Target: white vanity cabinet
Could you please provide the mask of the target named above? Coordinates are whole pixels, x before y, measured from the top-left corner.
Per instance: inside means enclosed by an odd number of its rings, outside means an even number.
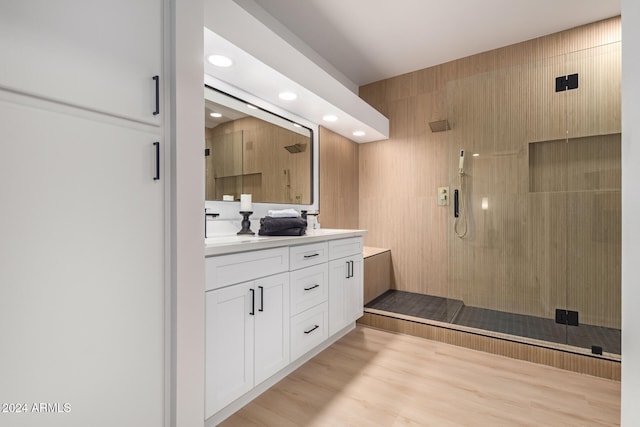
[[[322,230],[322,233],[300,237],[261,239],[247,244],[215,245],[207,246],[206,271],[206,382],[205,426],[215,425],[247,403],[350,330],[356,319],[362,315],[363,264],[362,259],[362,230]],[[243,251],[244,246],[252,249]]]
[[[291,283],[291,357],[293,361],[308,352],[328,338],[328,288],[329,284],[328,265],[328,242],[319,243],[296,246],[290,249],[291,257],[290,264],[292,269],[298,268],[290,273]]]
[[[205,409],[207,418],[212,415],[262,382],[289,364],[289,317],[289,272],[284,272],[254,280],[217,288],[206,292],[206,402]],[[220,265],[242,267],[247,274],[260,275],[260,270],[252,269],[252,264],[257,263],[266,258],[271,258],[282,249],[251,252],[207,259],[207,271],[216,271],[211,265]],[[208,283],[219,281],[220,276],[207,278]]]
[[[362,238],[339,239],[329,242],[329,252],[330,256],[329,269],[329,335],[334,334],[359,318],[363,315],[363,265]]]

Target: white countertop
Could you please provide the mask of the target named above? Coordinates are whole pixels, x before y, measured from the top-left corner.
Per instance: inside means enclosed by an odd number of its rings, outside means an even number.
[[[205,256],[212,256],[270,248],[303,244],[345,238],[362,236],[366,234],[367,230],[331,229],[320,229],[318,230],[307,230],[307,234],[300,236],[268,236],[234,235],[211,237],[205,238]]]

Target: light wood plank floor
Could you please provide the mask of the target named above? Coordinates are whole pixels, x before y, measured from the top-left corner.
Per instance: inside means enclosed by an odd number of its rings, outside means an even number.
[[[404,335],[358,326],[355,330],[314,358],[224,422],[223,426],[447,426],[614,426],[620,424],[620,382],[613,381]]]

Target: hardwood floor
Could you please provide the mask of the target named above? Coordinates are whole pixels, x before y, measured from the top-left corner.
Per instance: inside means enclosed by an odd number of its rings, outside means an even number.
[[[594,377],[414,337],[358,326],[355,330],[314,358],[221,424],[225,426],[443,426],[530,426],[553,425],[578,426],[614,426],[620,424],[620,382]]]

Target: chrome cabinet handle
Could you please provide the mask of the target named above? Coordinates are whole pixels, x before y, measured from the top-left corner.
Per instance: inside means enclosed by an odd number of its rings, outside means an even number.
[[[304,288],[304,291],[308,291],[319,287],[320,285],[318,284],[316,284],[308,288]]]
[[[314,331],[319,328],[319,325],[314,325],[314,327],[313,327],[307,331],[304,331],[305,334],[309,334],[313,332]]]

